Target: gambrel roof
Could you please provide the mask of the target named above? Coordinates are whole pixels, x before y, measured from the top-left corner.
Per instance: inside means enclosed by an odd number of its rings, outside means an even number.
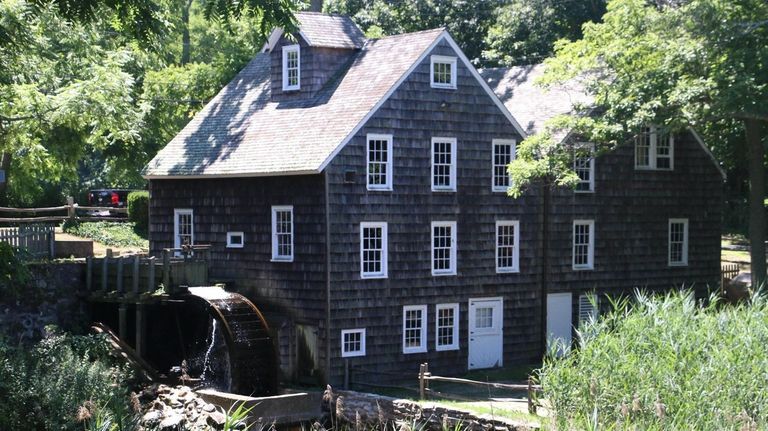
[[[197,114],[178,135],[150,161],[143,174],[147,178],[240,177],[251,176],[311,174],[321,172],[325,166],[388,97],[440,41],[445,41],[453,47],[460,59],[520,134],[525,136],[518,124],[444,29],[435,29],[366,41],[342,76],[328,83],[314,97],[293,101],[272,101],[270,53],[261,52]]]

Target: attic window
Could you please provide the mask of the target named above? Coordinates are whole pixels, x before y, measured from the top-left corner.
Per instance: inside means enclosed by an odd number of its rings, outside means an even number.
[[[672,134],[657,126],[644,127],[642,132],[635,139],[635,169],[642,170],[673,170],[674,166],[674,138]]]
[[[282,77],[283,81],[282,86],[284,91],[299,90],[300,88],[300,45],[294,45],[284,46],[282,49]]]
[[[456,89],[456,72],[457,58],[455,57],[433,55],[431,58],[430,75],[431,87],[435,88]]]

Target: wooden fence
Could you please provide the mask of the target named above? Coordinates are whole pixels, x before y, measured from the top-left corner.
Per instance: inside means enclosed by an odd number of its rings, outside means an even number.
[[[185,250],[187,254],[179,254],[182,250],[172,249],[164,249],[161,259],[151,256],[143,255],[113,256],[111,250],[107,250],[107,256],[100,258],[86,257],[86,289],[94,298],[135,299],[145,293],[155,293],[161,284],[167,294],[178,293],[180,286],[203,286],[208,284],[208,265],[207,254],[210,246],[192,246]],[[188,252],[194,250],[194,254]]]
[[[53,226],[37,225],[29,225],[23,224],[18,227],[12,227],[0,228],[0,242],[7,243],[15,248],[23,250],[35,258],[54,258],[55,231]]]
[[[127,221],[128,212],[126,208],[79,206],[70,196],[65,205],[55,207],[27,208],[0,207],[0,213],[13,216],[9,217],[0,217],[0,223],[9,223],[13,224],[28,223],[43,223],[60,222],[68,220],[79,221],[116,221],[114,222]]]
[[[469,385],[479,387],[521,391],[526,391],[527,395],[528,410],[531,414],[535,414],[538,403],[536,393],[541,391],[541,386],[533,384],[532,380],[529,376],[527,384],[513,384],[489,382],[483,382],[466,379],[451,377],[436,376],[429,373],[428,363],[421,364],[418,376],[419,382],[419,394],[421,399],[425,399],[428,395],[456,401],[477,401],[475,398],[438,391],[430,388],[430,382],[435,381],[449,383]]]
[[[726,296],[726,287],[728,283],[732,280],[739,274],[740,270],[739,264],[727,264],[721,266],[721,273],[720,288],[721,296]]]

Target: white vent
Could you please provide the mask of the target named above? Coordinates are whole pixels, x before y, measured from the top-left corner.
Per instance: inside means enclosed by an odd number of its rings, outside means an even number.
[[[587,322],[591,319],[597,319],[598,315],[599,299],[596,294],[585,294],[579,296],[579,324],[580,326]]]

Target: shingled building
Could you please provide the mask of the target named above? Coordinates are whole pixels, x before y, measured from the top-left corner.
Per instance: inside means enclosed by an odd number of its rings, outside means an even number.
[[[346,363],[386,371],[414,372],[425,360],[440,375],[538,360],[550,340],[570,341],[574,326],[597,311],[588,297],[629,293],[633,288],[666,289],[683,284],[703,287],[718,282],[721,172],[703,143],[692,131],[673,135],[652,127],[612,154],[574,160],[582,181],[576,190],[534,188],[518,199],[508,198],[506,166],[515,156],[516,145],[554,115],[571,110],[574,100],[584,100],[581,89],[564,86],[545,91],[531,84],[542,66],[477,71],[444,28],[369,40],[348,17],[300,12],[296,34],[275,30],[261,52],[149,163],[144,174],[150,181],[150,241],[152,253],[187,243],[212,244],[211,276],[258,303],[279,336],[282,367],[287,376],[339,383]]]

